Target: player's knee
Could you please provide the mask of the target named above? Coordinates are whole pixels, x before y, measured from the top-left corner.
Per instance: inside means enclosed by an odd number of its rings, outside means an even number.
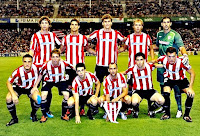
[[[12,98],[10,93],[8,93],[6,97],[6,102],[9,103],[12,101]]]
[[[135,106],[140,102],[136,99],[132,99],[132,105]]]
[[[164,97],[162,95],[160,98],[159,96],[157,103],[161,105],[163,105],[165,101]]]
[[[48,93],[49,92],[45,91],[41,93],[42,100],[46,100]]]
[[[62,92],[64,99],[67,100],[69,99],[69,92]]]
[[[126,97],[125,95],[124,101],[125,99],[125,103],[130,104],[131,104],[131,97],[127,95]]]
[[[70,107],[74,105],[75,103],[75,102],[73,98],[69,98],[68,101],[68,106],[70,106]]]
[[[94,106],[98,105],[97,104],[97,99],[91,99],[91,104]]]

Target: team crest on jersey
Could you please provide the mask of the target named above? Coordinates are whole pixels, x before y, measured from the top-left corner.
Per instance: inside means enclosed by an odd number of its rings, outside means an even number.
[[[168,36],[168,40],[171,39],[171,36]]]

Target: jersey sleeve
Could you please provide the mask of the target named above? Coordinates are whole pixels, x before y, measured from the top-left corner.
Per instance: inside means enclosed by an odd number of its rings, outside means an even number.
[[[148,46],[152,45],[152,41],[151,37],[147,34],[147,46],[150,47]]]
[[[152,71],[155,69],[155,65],[152,63],[148,63]]]
[[[128,35],[126,41],[125,40],[125,45],[129,47],[130,41],[130,35]]]
[[[128,74],[132,74],[133,67],[129,68],[125,71],[126,74],[130,73]]]
[[[119,31],[116,31],[117,35],[117,37],[120,41],[124,41],[124,37],[125,38]]]
[[[93,32],[89,35],[89,39],[92,39],[97,38],[97,34],[98,30],[97,30]]]
[[[68,36],[64,36],[62,39],[61,45],[62,44],[65,48],[66,44],[66,37]]]
[[[36,34],[33,34],[31,38],[30,46],[30,50],[35,50],[36,48],[37,43]]]
[[[53,34],[55,39],[55,43],[58,45],[61,45],[61,41],[60,40],[54,32]]]
[[[121,78],[122,87],[121,85],[122,88],[126,88],[127,87],[126,80],[125,76],[122,74],[120,74]]]
[[[8,79],[8,80],[11,84],[16,81],[19,77],[18,73],[18,69],[14,70],[12,74]]]
[[[183,47],[181,46],[185,46],[184,45],[183,41],[179,33],[176,32],[175,36],[174,39],[175,37],[174,41],[178,48]]]
[[[104,95],[105,95],[109,94],[109,90],[108,86],[109,86],[107,79],[105,79],[103,83],[103,88],[104,86],[103,92],[104,90]]]
[[[165,57],[166,56],[160,56],[157,60],[158,64],[162,64]]]
[[[191,69],[192,68],[190,64],[183,64],[182,62],[182,58],[180,58],[181,60],[181,67],[186,70],[186,71]]]
[[[72,83],[72,91],[73,95],[74,93],[78,93],[78,83],[77,85],[75,78]]]
[[[88,41],[85,35],[83,37],[83,45],[84,47],[88,46]]]
[[[90,73],[91,76],[93,80],[93,82],[97,83],[99,80],[94,74]]]

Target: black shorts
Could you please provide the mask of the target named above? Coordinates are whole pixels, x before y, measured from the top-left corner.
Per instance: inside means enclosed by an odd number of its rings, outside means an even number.
[[[23,94],[26,94],[30,99],[31,97],[30,98],[31,92],[31,90],[32,88],[27,89],[19,87],[19,86],[14,84],[13,86],[12,86],[14,91],[18,94],[18,97]]]
[[[54,86],[58,88],[59,94],[60,95],[62,95],[62,91],[68,91],[67,86],[68,88],[67,82],[63,81],[55,83],[53,82],[49,82],[43,81],[43,83],[41,91],[46,91],[51,92],[52,87]]]
[[[148,100],[150,100],[151,97],[156,93],[157,93],[157,91],[153,89],[149,89],[151,90],[137,90],[133,93],[137,93],[142,99],[144,98]]]
[[[104,78],[104,76],[105,76],[109,75],[108,68],[108,66],[103,67],[105,66],[100,66],[96,65],[95,70],[95,74],[98,79],[99,79],[100,83],[102,83]]]
[[[83,105],[88,103],[87,102],[92,95],[88,95],[86,96],[79,96],[79,105]]]
[[[164,86],[169,86],[171,89],[174,88],[175,85],[177,85],[181,91],[184,89],[189,87],[189,80],[188,82],[187,78],[185,78],[182,80],[171,80],[167,78],[165,78],[164,81]]]

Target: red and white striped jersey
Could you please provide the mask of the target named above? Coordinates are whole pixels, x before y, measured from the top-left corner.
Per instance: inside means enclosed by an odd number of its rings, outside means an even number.
[[[120,94],[121,96],[122,90],[122,88],[126,88],[127,87],[126,80],[126,79],[123,74],[119,73],[117,73],[117,77],[116,79],[112,79],[110,74],[105,78],[103,83],[104,89],[104,91],[103,89],[105,95],[107,94],[111,95],[109,96],[115,98],[118,97]]]
[[[57,82],[69,80],[69,75],[66,74],[66,70],[69,69],[74,69],[73,66],[72,66],[64,61],[60,61],[58,66],[53,66],[52,61],[51,59],[50,61],[49,61],[43,65],[42,69],[40,70],[40,74],[44,76],[44,81],[50,82],[54,82],[57,83]]]
[[[39,72],[39,67],[35,66],[37,65],[32,64],[31,69],[30,71],[26,72],[23,65],[19,67],[15,70],[14,70],[12,74],[9,78],[8,80],[11,84],[13,83],[17,83],[15,84],[22,88],[29,89],[34,86],[38,78]]]
[[[160,56],[158,59],[158,63],[164,64],[163,65],[166,70],[164,73],[164,77],[167,77],[172,80],[184,80],[182,79],[186,78],[185,70],[186,71],[188,70],[191,69],[191,65],[187,64],[189,65],[185,65],[182,63],[182,59],[177,57],[176,60],[177,61],[173,64],[170,64],[167,59],[167,56]]]
[[[146,61],[148,58],[148,50],[150,45],[152,45],[152,41],[149,35],[145,33],[142,32],[142,33],[138,35],[134,33],[133,33],[129,35],[128,35],[127,39],[125,43],[128,47],[129,53],[129,62],[128,66],[129,68],[134,66],[135,62],[135,55],[139,52],[141,52],[145,54]]]
[[[100,66],[107,66],[111,63],[117,63],[118,51],[118,46],[117,41],[118,39],[122,41],[124,40],[124,36],[119,32],[116,30],[111,29],[111,31],[107,32],[108,31],[104,31],[104,29],[99,29],[101,30],[97,30],[90,34],[90,35],[89,39],[93,39],[95,38],[97,39],[96,52],[96,64]]]
[[[152,71],[153,71],[155,67],[154,64],[150,64],[145,62],[144,64],[144,66],[145,64],[144,69],[139,69],[137,65],[136,64],[132,67],[127,70],[126,73],[130,72],[130,74],[132,74],[133,90],[148,90],[153,89],[152,75]]]
[[[84,47],[88,46],[87,45],[87,40],[86,36],[82,35],[83,34],[74,35],[70,34],[66,36],[62,39],[62,44],[65,48],[66,46],[66,59],[67,63],[72,64],[70,65],[76,66],[76,64],[81,63],[85,63],[84,58]]]
[[[81,96],[93,95],[93,83],[97,84],[98,80],[99,81],[97,77],[92,73],[88,72],[85,73],[85,79],[83,80],[79,78],[81,77],[77,76],[76,76],[72,83],[73,91],[73,93],[78,93],[80,97]]]
[[[37,33],[33,34],[32,38],[31,39],[30,50],[33,50],[34,51],[33,62],[34,63],[39,64],[43,64],[45,62],[50,60],[50,56],[51,52],[55,47],[55,43],[58,43],[56,44],[61,45],[61,43],[59,39],[56,35],[55,33],[50,32],[47,34],[41,34],[41,33],[39,30]]]

